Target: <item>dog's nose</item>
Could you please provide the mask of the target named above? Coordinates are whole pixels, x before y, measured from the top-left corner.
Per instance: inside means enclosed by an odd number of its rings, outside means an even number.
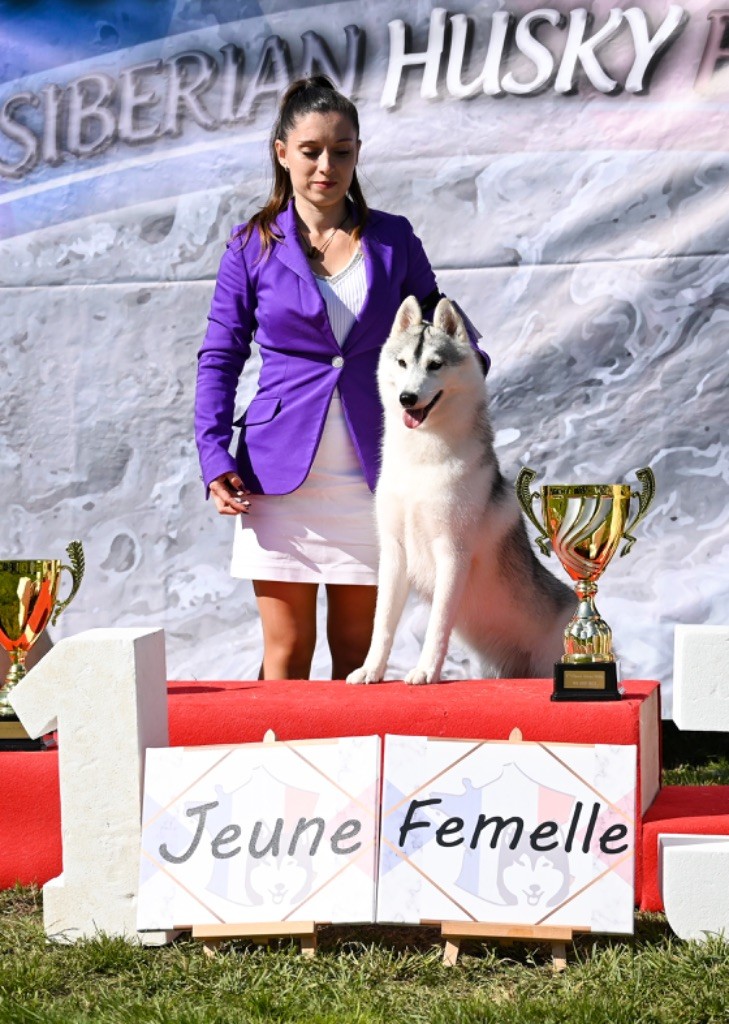
[[[417,394],[404,391],[400,393],[399,398],[400,404],[405,408],[411,408],[417,403]]]

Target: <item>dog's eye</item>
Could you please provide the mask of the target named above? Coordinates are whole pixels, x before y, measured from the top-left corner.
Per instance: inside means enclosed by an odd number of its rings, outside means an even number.
[[[427,363],[427,367],[426,367],[428,371],[436,371],[442,367],[443,363],[437,360],[432,360]]]
[[[404,359],[400,358],[397,361],[399,367],[404,368],[406,368],[406,362]]]

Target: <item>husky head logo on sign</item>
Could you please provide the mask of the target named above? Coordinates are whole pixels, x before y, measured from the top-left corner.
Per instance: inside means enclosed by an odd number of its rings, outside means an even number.
[[[559,903],[568,893],[570,884],[570,874],[568,856],[562,844],[552,850],[542,851],[533,849],[527,837],[522,837],[513,849],[510,840],[513,836],[513,828],[510,834],[504,835],[500,847],[497,874],[498,890],[506,906],[552,907]]]

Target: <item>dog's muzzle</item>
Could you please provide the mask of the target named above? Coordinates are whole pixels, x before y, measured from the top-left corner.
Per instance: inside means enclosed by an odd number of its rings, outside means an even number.
[[[410,392],[401,392],[399,396],[400,403],[403,407],[403,421],[406,427],[411,429],[419,426],[423,423],[442,395],[443,391],[439,391],[431,401],[427,405],[420,408],[414,408],[417,402],[417,395]]]

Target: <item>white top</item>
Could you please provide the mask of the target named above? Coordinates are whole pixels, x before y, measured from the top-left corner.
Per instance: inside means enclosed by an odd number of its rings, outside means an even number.
[[[365,299],[367,290],[365,263],[360,249],[353,257],[344,269],[332,276],[313,275],[325,303],[332,331],[339,345],[342,346],[357,315],[361,309]]]

